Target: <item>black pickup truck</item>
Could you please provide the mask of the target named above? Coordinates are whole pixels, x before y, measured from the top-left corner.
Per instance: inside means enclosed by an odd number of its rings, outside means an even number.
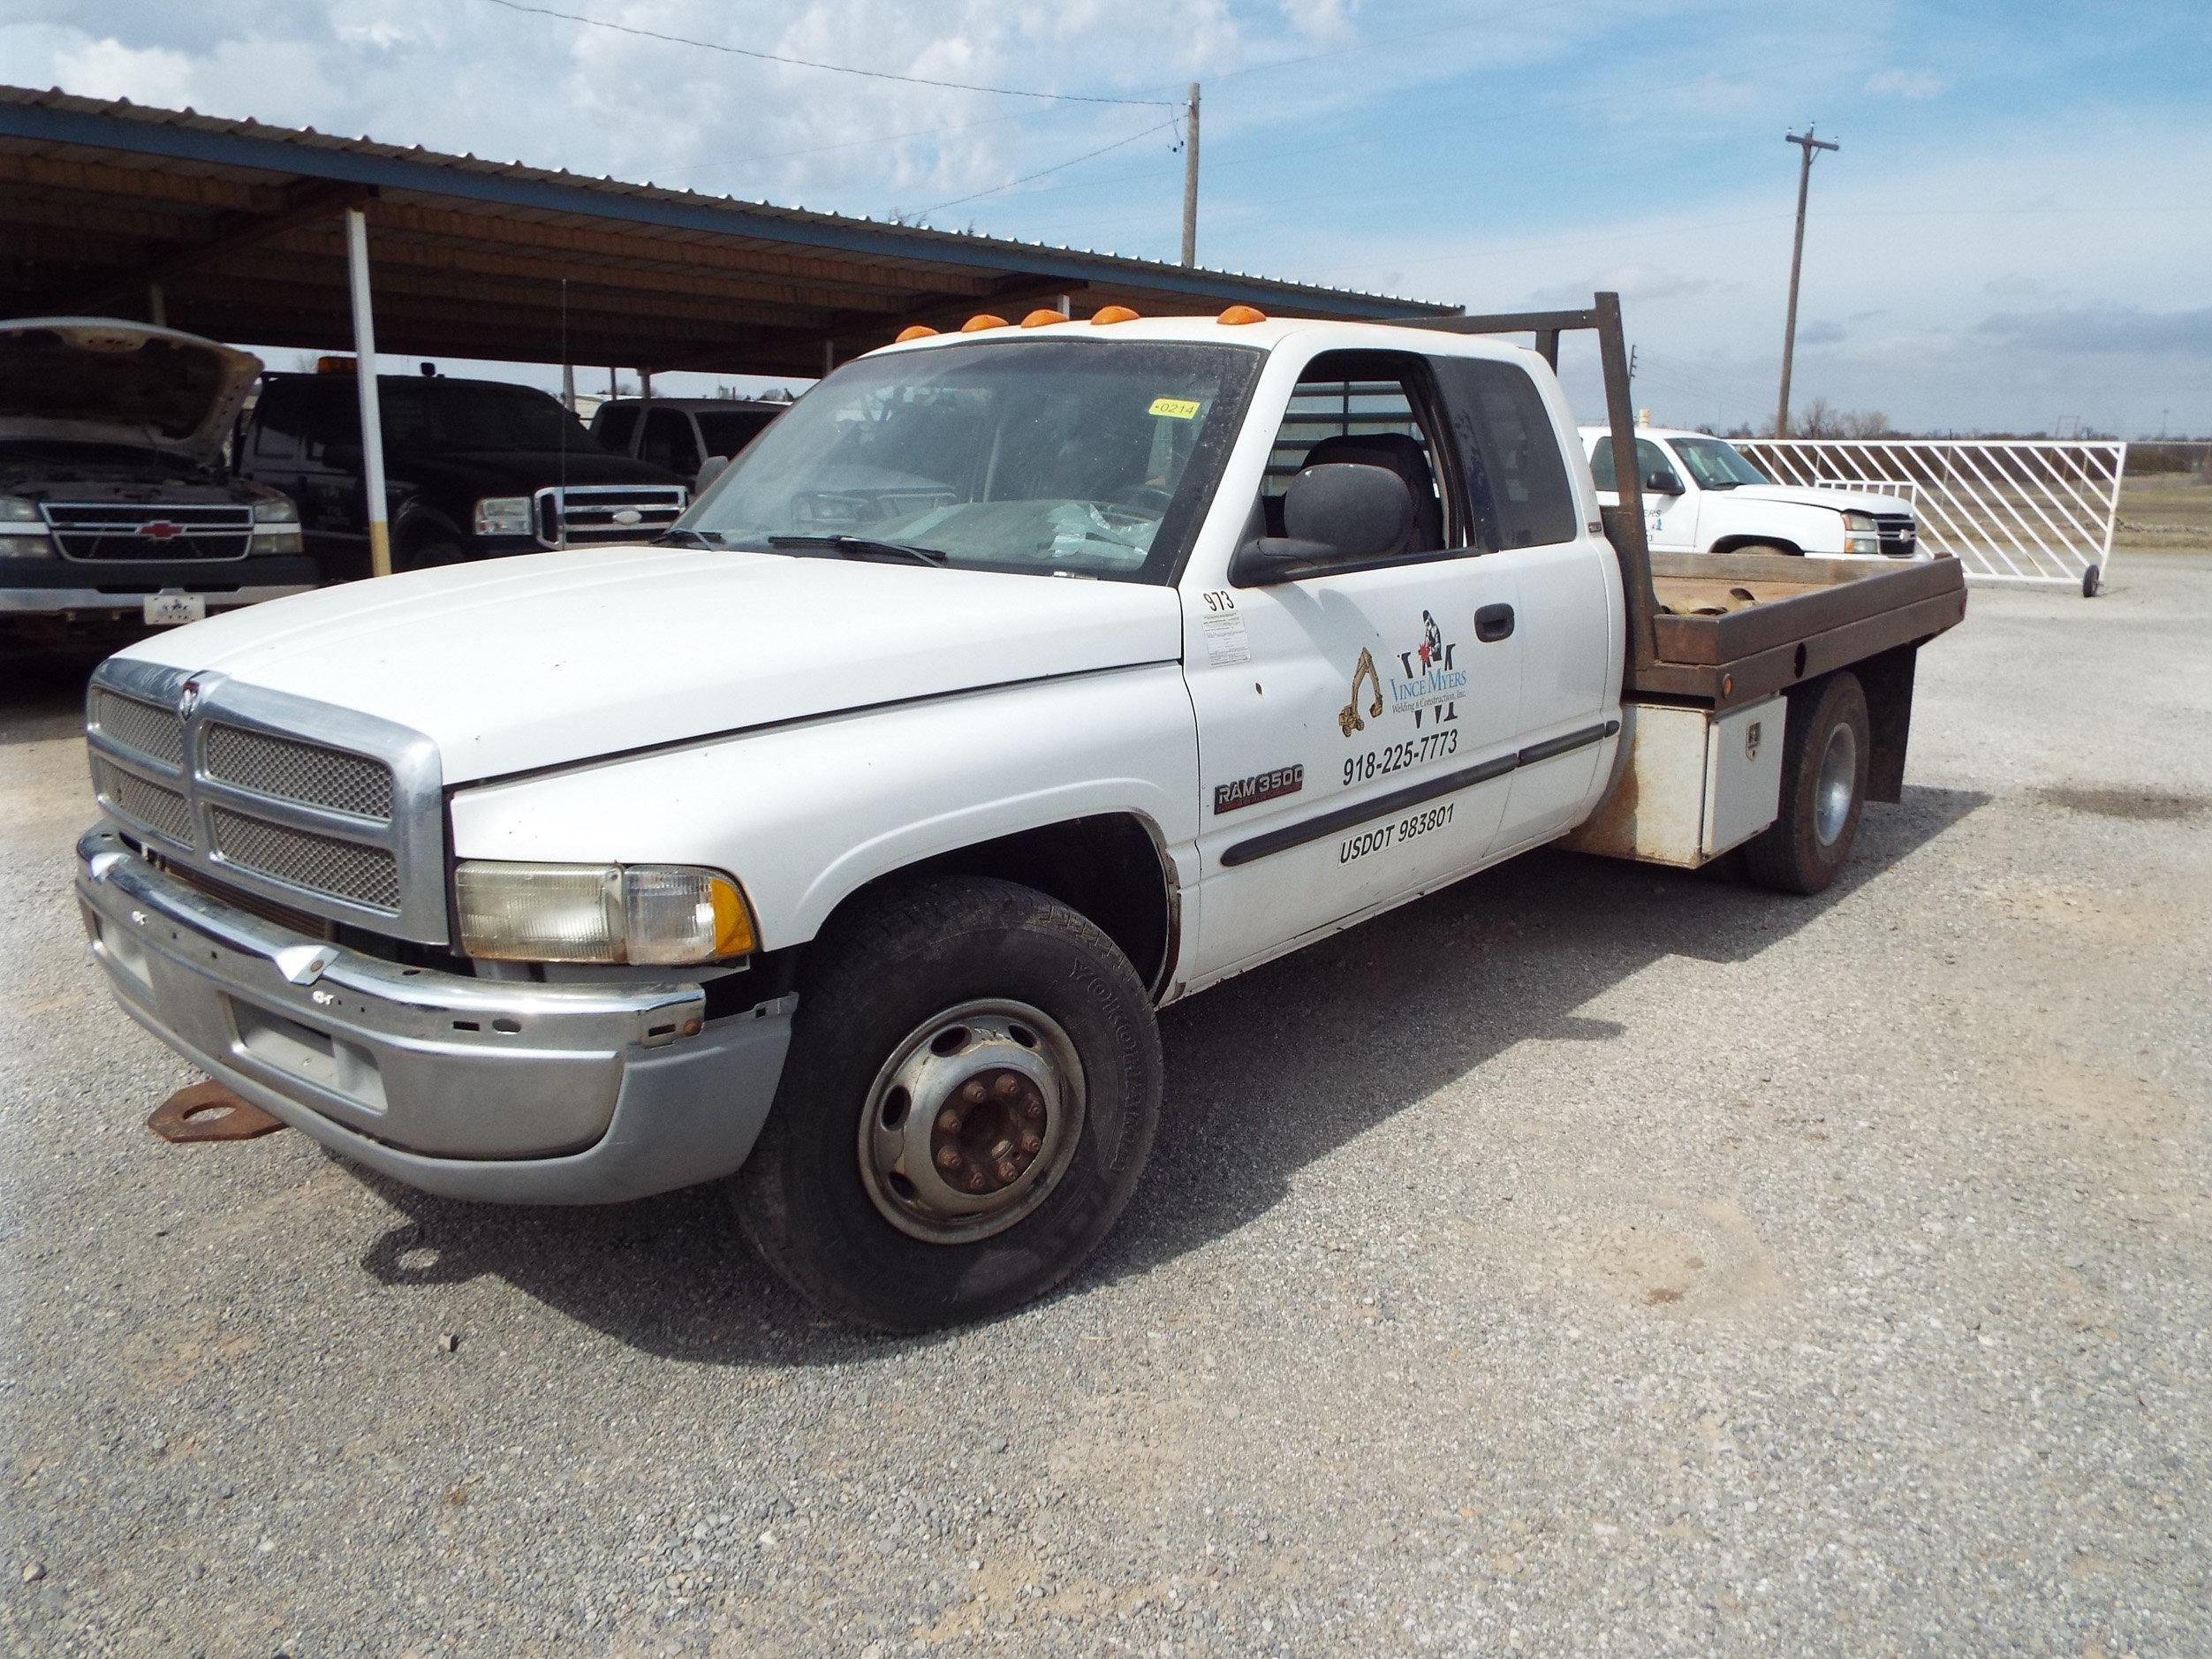
[[[430,375],[377,377],[394,570],[406,570],[567,546],[648,539],[672,523],[689,502],[689,481],[675,472],[608,451],[556,398],[509,383]],[[308,547],[329,580],[352,580],[370,573],[358,383],[352,372],[268,375],[234,443],[238,466],[246,477],[287,492],[299,503]]]
[[[281,492],[235,478],[223,463],[223,443],[261,362],[255,355],[189,334],[117,319],[67,316],[0,322],[0,640],[55,642],[86,638],[115,643],[147,629],[309,588],[316,580],[292,504]]]

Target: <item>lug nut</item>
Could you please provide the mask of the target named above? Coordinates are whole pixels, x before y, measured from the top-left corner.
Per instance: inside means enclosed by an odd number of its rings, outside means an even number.
[[[1041,1137],[1034,1132],[1025,1132],[1021,1138],[1021,1148],[1024,1152],[1034,1156],[1041,1149],[1042,1144]]]
[[[980,1103],[987,1098],[986,1086],[979,1079],[972,1079],[961,1089],[961,1097],[971,1103]]]
[[[981,1193],[987,1189],[989,1184],[987,1176],[981,1170],[973,1170],[968,1175],[966,1185],[972,1193]]]
[[[961,1117],[958,1111],[949,1107],[940,1112],[936,1121],[936,1127],[943,1133],[951,1133],[957,1132],[961,1125]]]
[[[995,1085],[995,1092],[1002,1101],[1011,1100],[1021,1091],[1021,1080],[1010,1072],[1001,1073]]]
[[[936,1161],[940,1168],[949,1171],[958,1169],[963,1161],[958,1148],[948,1146],[940,1149],[936,1155]]]
[[[1008,1184],[1014,1180],[1018,1173],[1015,1166],[1010,1162],[1002,1162],[996,1165],[996,1172],[1001,1184]]]
[[[1024,1115],[1033,1121],[1041,1121],[1044,1116],[1044,1105],[1041,1099],[1033,1097],[1025,1103],[1023,1108]]]

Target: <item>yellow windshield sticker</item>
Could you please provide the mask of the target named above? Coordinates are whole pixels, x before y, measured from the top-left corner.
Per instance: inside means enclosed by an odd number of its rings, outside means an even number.
[[[1187,420],[1194,419],[1201,407],[1201,401],[1178,399],[1163,397],[1155,399],[1149,407],[1148,413],[1153,416]]]

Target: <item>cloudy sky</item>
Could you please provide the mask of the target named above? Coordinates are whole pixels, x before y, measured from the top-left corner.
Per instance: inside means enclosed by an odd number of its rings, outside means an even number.
[[[1815,165],[1795,396],[1880,411],[1913,429],[2047,429],[2062,421],[2139,436],[2212,428],[2212,8],[2197,0],[1836,0],[1819,5],[1752,0],[1080,0],[1014,5],[1000,0],[544,0],[551,10],[768,54],[1057,99],[843,74],[630,34],[483,0],[0,0],[0,72],[11,80],[849,213],[923,215],[935,225],[1174,258],[1182,168],[1170,125],[1186,81],[1204,83],[1201,262],[1499,309],[1620,289],[1639,354],[1638,398],[1660,420],[1706,425],[1772,419],[1798,157],[1783,135],[1811,120],[1844,147]]]

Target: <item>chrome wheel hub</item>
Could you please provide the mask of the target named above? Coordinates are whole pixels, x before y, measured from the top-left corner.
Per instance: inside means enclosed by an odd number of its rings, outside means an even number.
[[[909,1236],[936,1243],[966,1243],[1004,1230],[1034,1209],[1053,1189],[1073,1156],[1084,1117],[1083,1074],[1072,1042],[1058,1024],[1033,1005],[989,1000],[960,1004],[928,1019],[897,1047],[875,1078],[859,1124],[858,1150],[862,1183],[880,1215]]]
[[[1823,846],[1833,846],[1845,830],[1852,807],[1856,778],[1857,747],[1855,734],[1851,725],[1839,723],[1831,731],[1822,754],[1814,787],[1814,811],[1815,834]]]

